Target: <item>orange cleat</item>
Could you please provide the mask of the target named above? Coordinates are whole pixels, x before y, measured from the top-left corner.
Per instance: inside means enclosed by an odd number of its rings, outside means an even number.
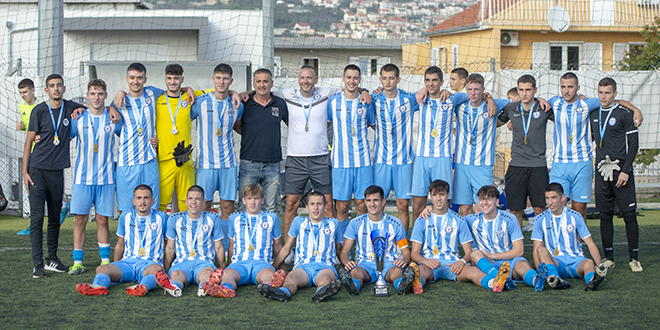
[[[269,285],[273,287],[278,288],[282,285],[285,280],[286,276],[286,274],[284,270],[281,269],[276,271],[273,275],[269,284]]]
[[[84,295],[90,296],[95,295],[104,295],[108,294],[108,289],[105,287],[99,285],[93,284],[84,283],[80,283],[76,285],[76,291],[81,294]]]
[[[126,288],[126,293],[133,296],[140,297],[144,296],[147,292],[148,291],[146,286],[142,284],[135,284],[137,285],[130,286]]]

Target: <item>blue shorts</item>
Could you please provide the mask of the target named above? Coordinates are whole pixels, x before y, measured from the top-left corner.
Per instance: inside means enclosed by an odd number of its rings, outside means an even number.
[[[364,269],[370,276],[370,281],[364,284],[370,284],[376,282],[378,278],[378,273],[376,263],[372,261],[363,261],[356,266]],[[394,267],[401,268],[396,266],[390,261],[385,261],[382,274],[384,279],[390,269]]]
[[[355,199],[365,199],[364,192],[369,186],[373,185],[373,170],[372,166],[363,166],[365,167],[349,168],[332,168],[332,187],[333,199],[341,201],[348,201],[351,199],[351,195],[354,195]]]
[[[197,260],[188,260],[176,264],[171,267],[168,274],[171,279],[173,271],[180,271],[184,273],[187,278],[186,286],[191,283],[198,284],[197,277],[200,271],[205,268],[209,267],[215,270],[214,264],[207,261]]]
[[[557,268],[560,278],[581,278],[578,273],[578,268],[580,263],[584,261],[589,260],[585,257],[561,256],[554,256],[554,257],[558,264]]]
[[[82,215],[89,214],[93,203],[97,214],[107,217],[112,217],[114,212],[115,184],[99,185],[91,185],[73,184],[72,191],[70,209],[70,213],[74,215]]]
[[[229,220],[227,219],[221,219],[220,222],[221,227],[224,234],[224,236],[222,240],[223,241],[223,245],[225,249],[225,251],[228,251],[230,240],[228,233],[229,224]]]
[[[550,182],[560,183],[564,190],[564,194],[569,198],[574,201],[582,203],[589,203],[591,200],[591,193],[594,171],[594,166],[592,161],[582,161],[584,162],[572,163],[557,163],[553,162],[550,174]]]
[[[242,261],[238,261],[230,264],[226,269],[232,269],[238,273],[240,277],[240,280],[237,284],[238,286],[248,284],[258,284],[256,280],[257,274],[262,270],[268,268],[275,271],[271,264],[265,261],[259,260],[246,260]]]
[[[419,197],[426,197],[429,193],[428,189],[431,182],[438,179],[446,181],[450,186],[450,192],[451,194],[452,178],[452,165],[451,158],[447,157],[416,157],[413,170],[412,187],[412,196]]]
[[[478,202],[477,193],[480,188],[486,185],[493,185],[494,181],[493,172],[493,166],[476,166],[460,164],[456,163],[455,168],[453,182],[452,203],[463,205],[470,205]]]
[[[158,163],[156,157],[150,161],[144,164],[128,166],[117,166],[116,173],[116,184],[118,209],[123,212],[128,211],[134,208],[133,201],[133,191],[139,184],[145,184],[151,187],[153,191],[153,197],[155,201],[152,207],[154,209],[158,209],[160,205],[159,197],[160,185],[160,180]]]
[[[139,282],[142,280],[144,271],[146,268],[154,264],[158,264],[155,261],[136,258],[126,258],[119,261],[110,263],[118,267],[122,274],[121,280],[117,283],[132,282]]]
[[[509,278],[512,278],[513,274],[513,269],[515,268],[515,264],[519,261],[523,261],[528,262],[526,261],[528,260],[523,257],[515,257],[517,258],[509,259],[493,260],[494,266],[496,268],[499,270],[500,266],[505,262],[508,262],[510,265],[510,273]]]
[[[374,179],[374,184],[379,186],[384,190],[385,198],[387,198],[391,189],[393,188],[397,199],[411,199],[412,180],[413,164],[395,165],[375,164],[373,165]]]
[[[432,272],[434,276],[432,281],[430,282],[434,282],[438,280],[446,280],[457,281],[457,274],[451,272],[450,268],[448,265],[449,263],[453,263],[456,261],[439,260],[437,260],[441,262],[441,266],[437,268],[432,270]]]
[[[310,287],[312,284],[317,285],[316,278],[320,272],[326,269],[331,269],[334,273],[336,278],[338,277],[337,273],[334,267],[332,267],[326,264],[315,262],[306,263],[301,265],[296,266],[292,269],[300,269],[306,272],[308,276],[309,280],[306,287]]]
[[[204,189],[205,193],[205,201],[212,201],[216,190],[220,192],[220,198],[225,201],[235,201],[237,196],[238,184],[238,166],[220,169],[196,169],[196,183]]]

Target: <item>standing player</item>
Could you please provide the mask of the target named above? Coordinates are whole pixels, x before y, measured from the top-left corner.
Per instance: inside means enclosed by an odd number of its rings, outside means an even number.
[[[533,254],[535,263],[539,272],[547,272],[547,282],[552,288],[561,289],[570,287],[569,283],[562,279],[566,277],[582,278],[586,281],[585,291],[594,291],[604,278],[607,272],[607,266],[601,262],[599,250],[593,240],[584,220],[578,212],[566,208],[563,203],[566,197],[560,183],[551,183],[545,190],[545,196],[548,209],[536,217],[532,237],[534,249]],[[583,253],[580,238],[586,243],[593,260],[586,258]],[[544,289],[541,284],[540,289]]]
[[[256,184],[250,184],[245,187],[243,194],[243,201],[246,206],[246,211],[232,214],[229,219],[229,227],[228,234],[230,238],[228,259],[232,261],[226,269],[222,278],[222,284],[209,286],[206,290],[207,294],[224,298],[232,298],[236,296],[235,288],[240,285],[251,284],[268,284],[274,287],[278,287],[284,282],[285,272],[281,269],[276,272],[272,265],[273,255],[277,255],[282,247],[281,238],[281,226],[279,218],[276,214],[260,210],[264,200],[264,191],[262,187]]]
[[[496,187],[489,185],[481,188],[478,193],[479,202],[482,212],[469,215],[465,218],[474,238],[472,245],[474,249],[471,255],[471,261],[483,272],[489,276],[495,276],[493,287],[493,292],[501,292],[504,288],[511,289],[516,286],[511,280],[522,280],[528,285],[534,287],[536,283],[542,287],[545,280],[544,273],[534,271],[528,262],[523,256],[524,250],[523,236],[520,227],[517,223],[515,217],[510,213],[498,210],[497,205],[499,197],[499,192]]]
[[[18,85],[19,93],[24,102],[19,103],[19,112],[21,117],[21,121],[16,122],[16,131],[23,131],[27,132],[29,125],[30,115],[33,108],[38,104],[35,94],[35,90],[34,83],[31,79],[27,78],[20,81]],[[27,228],[17,233],[19,235],[30,235],[30,227],[28,226]],[[64,218],[61,213],[60,218],[62,219]],[[64,217],[66,214],[64,212]]]
[[[449,83],[452,93],[466,93],[466,87],[468,75],[468,71],[463,68],[454,68],[450,73]]]
[[[317,289],[312,298],[312,302],[320,302],[337,293],[342,283],[338,280],[334,265],[337,259],[336,250],[339,246],[340,235],[337,219],[323,217],[326,206],[325,195],[315,191],[309,194],[306,208],[309,213],[309,217],[299,216],[295,218],[287,236],[284,246],[278,254],[273,265],[278,268],[284,261],[294,244],[296,245],[295,261],[293,269],[288,275],[281,288],[276,288],[266,284],[258,284],[258,290],[264,297],[285,302],[291,300],[291,296],[300,288],[316,285]]]
[[[96,213],[97,237],[102,266],[110,262],[110,248],[108,218],[113,215],[115,192],[114,153],[115,134],[120,134],[120,125],[112,124],[108,110],[105,106],[105,101],[107,97],[107,87],[104,81],[99,79],[93,79],[88,84],[87,98],[91,107],[76,119],[72,120],[70,138],[77,137],[76,146],[77,153],[71,202],[71,213],[75,215],[75,224],[73,234],[73,256],[74,264],[69,269],[69,275],[81,274],[86,270],[83,264],[87,219],[93,203]]]
[[[238,188],[238,168],[234,148],[234,137],[232,128],[236,122],[243,115],[243,107],[241,103],[236,110],[232,105],[232,98],[229,94],[229,87],[233,81],[233,71],[230,65],[220,64],[214,68],[213,82],[215,87],[214,91],[203,95],[198,98],[192,108],[190,115],[191,120],[198,119],[197,141],[198,141],[196,166],[197,170],[197,181],[204,190],[206,203],[203,207],[205,211],[211,211],[214,193],[219,190],[220,196],[220,206],[222,218],[221,225],[224,233],[228,233],[228,216],[233,212]],[[227,236],[224,240],[225,248],[229,248],[229,240]]]
[[[546,129],[548,120],[554,120],[554,115],[552,111],[545,112],[541,108],[540,101],[534,97],[537,90],[535,78],[530,75],[523,75],[517,81],[517,88],[521,100],[507,105],[498,117],[498,126],[502,125],[511,120],[513,125],[513,137],[511,145],[511,159],[505,176],[507,205],[511,211],[516,217],[522,229],[522,214],[526,206],[528,196],[535,214],[540,214],[545,208],[545,201],[543,189],[539,187],[547,186],[549,180],[545,154],[546,150]]]
[[[452,163],[451,158],[452,154],[451,147],[453,114],[460,105],[469,100],[465,93],[455,93],[446,101],[442,102],[440,87],[443,83],[443,74],[441,69],[436,66],[431,66],[425,71],[424,78],[425,87],[429,94],[427,101],[421,105],[414,165],[412,181],[413,218],[413,226],[415,221],[427,204],[428,188],[430,183],[438,178],[448,182],[452,182]]]
[[[384,259],[383,276],[386,282],[392,283],[399,295],[406,294],[410,289],[415,276],[415,269],[407,265],[410,261],[410,252],[404,230],[399,220],[383,212],[383,208],[385,204],[384,191],[380,186],[372,185],[365,190],[365,201],[368,213],[354,218],[350,223],[345,233],[343,246],[340,255],[340,260],[344,267],[339,269],[339,276],[342,282],[347,288],[351,295],[357,295],[362,285],[373,283],[378,279],[378,275],[370,233],[374,230],[381,229],[389,233]],[[355,261],[348,258],[348,254],[356,240]],[[401,249],[402,257],[397,259],[398,249]]]
[[[167,223],[167,215],[163,212],[152,210],[154,201],[151,189],[148,185],[139,185],[133,191],[133,203],[136,208],[121,214],[118,221],[117,233],[118,239],[115,249],[114,262],[97,267],[93,284],[83,283],[76,284],[76,291],[84,295],[104,295],[108,293],[108,288],[111,283],[140,282],[125,289],[127,294],[139,297],[143,296],[158,284],[154,274],[163,270],[162,261],[164,241]],[[167,281],[163,281],[163,288],[174,295],[181,295],[180,290]]]
[[[358,100],[359,85],[361,80],[361,72],[359,67],[355,65],[349,65],[345,67],[342,79],[345,87],[343,92],[331,96],[327,103],[327,118],[333,125],[332,170],[332,188],[337,210],[337,218],[339,222],[339,237],[343,237],[344,232],[349,223],[348,219],[349,215],[351,195],[355,198],[355,204],[357,215],[367,213],[364,201],[364,190],[373,184],[373,170],[371,162],[371,156],[367,134],[367,126],[375,124],[375,112],[372,104],[367,104]]]
[[[613,252],[613,224],[612,220],[616,201],[622,214],[626,227],[626,233],[630,260],[629,265],[633,272],[642,272],[643,268],[638,260],[638,252],[639,230],[636,214],[636,203],[635,184],[633,170],[633,162],[638,150],[638,131],[635,126],[632,111],[614,101],[617,94],[617,85],[615,80],[611,78],[604,78],[599,81],[598,88],[598,95],[601,106],[599,110],[591,112],[590,116],[592,133],[596,144],[596,156],[597,172],[595,176],[595,191],[596,207],[600,214],[601,224],[601,234],[604,250],[605,260],[607,267],[614,267]]]
[[[205,202],[204,197],[204,191],[200,186],[194,185],[188,189],[185,201],[187,206],[187,211],[174,214],[169,217],[167,227],[164,267],[171,279],[171,283],[180,290],[167,291],[175,297],[180,296],[181,290],[190,283],[198,284],[198,296],[206,296],[205,289],[217,284],[222,276],[225,265],[224,250],[222,240],[224,236],[217,213],[202,211]],[[167,287],[168,277],[164,272],[158,271],[155,275],[160,287]],[[218,264],[219,268],[214,267],[214,259]]]
[[[473,239],[466,220],[448,208],[449,202],[450,185],[446,181],[440,180],[434,180],[429,187],[429,191],[433,205],[433,210],[428,220],[421,218],[415,222],[411,238],[412,246],[411,258],[416,263],[410,262],[413,269],[418,264],[416,278],[420,278],[419,282],[413,282],[413,289],[416,294],[422,293],[424,284],[442,279],[465,282],[471,281],[482,288],[493,289],[494,276],[485,274],[476,267],[469,264],[472,251],[471,243]],[[465,255],[462,259],[458,252],[458,244],[459,240]]]
[[[33,278],[39,278],[46,277],[45,270],[63,272],[69,269],[60,262],[57,253],[60,225],[60,214],[64,189],[64,169],[70,167],[70,151],[69,144],[71,112],[75,109],[83,107],[79,104],[63,99],[63,95],[66,90],[62,77],[58,74],[52,74],[46,78],[46,85],[45,92],[50,99],[35,106],[31,114],[28,130],[23,152],[22,172],[25,188],[29,193],[30,199],[30,236],[34,266],[33,271]],[[47,234],[48,256],[44,266],[43,253],[43,235],[44,205],[47,200],[48,208],[48,225]],[[33,143],[38,133],[42,142],[35,145],[33,150]]]

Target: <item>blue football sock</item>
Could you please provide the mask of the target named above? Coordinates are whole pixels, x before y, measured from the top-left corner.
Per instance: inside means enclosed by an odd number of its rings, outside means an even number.
[[[111,281],[110,277],[106,274],[100,273],[95,276],[93,283],[94,284],[102,286],[108,288],[111,282]]]
[[[144,276],[140,282],[140,284],[145,285],[147,288],[147,290],[150,290],[154,288],[157,284],[157,282],[154,275],[153,274],[149,274],[149,275]]]
[[[422,287],[426,286],[425,285],[425,281],[420,275],[420,279]]]
[[[177,288],[182,289],[183,287],[182,283],[181,283],[177,281],[171,281],[171,283],[173,283]]]
[[[360,290],[361,289],[361,285],[359,281],[356,279],[352,279],[355,284],[357,288],[357,290]]]
[[[198,288],[202,288],[202,285],[207,282],[209,281],[203,281],[198,284]]]
[[[585,275],[585,282],[588,283],[590,282],[594,275],[594,272],[590,272]]]
[[[230,289],[235,290],[235,288],[232,284],[228,283],[225,283],[221,285]]]
[[[284,287],[280,287],[279,289],[283,291],[283,292],[289,296],[291,296],[291,294],[290,290]]]
[[[401,276],[399,279],[398,277],[398,279],[394,281],[393,286],[394,284],[394,288],[398,290],[399,286],[400,282],[401,284],[402,278]]]
[[[494,277],[497,275],[498,271],[490,261],[485,258],[480,258],[476,265],[479,269],[486,274],[490,276]]]
[[[480,286],[487,289],[492,289],[490,281],[494,280],[494,277],[490,276],[486,275],[488,276],[484,276],[480,282]]]
[[[528,285],[534,287],[534,279],[536,276],[536,271],[532,269],[529,269],[525,274],[523,278],[524,282]]]
[[[557,267],[554,264],[550,263],[548,265],[547,263],[548,275],[549,276],[559,276]]]
[[[75,263],[82,263],[84,256],[84,250],[80,249],[74,249],[72,255],[73,259]]]
[[[99,249],[99,254],[102,261],[102,262],[107,261],[109,261],[111,251],[109,243],[98,243]]]

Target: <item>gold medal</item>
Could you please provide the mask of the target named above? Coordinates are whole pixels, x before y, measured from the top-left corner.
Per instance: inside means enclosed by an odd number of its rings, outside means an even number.
[[[600,147],[602,150],[603,146],[603,142],[601,139],[600,143]]]
[[[438,246],[434,246],[432,252],[435,255],[439,255],[440,252]]]
[[[196,257],[197,255],[196,251],[194,250],[196,249],[191,249],[189,255],[191,257]]]
[[[318,256],[320,254],[319,251],[314,251],[313,255]]]
[[[571,143],[573,142],[573,138],[572,135],[573,134],[569,135],[568,142]]]
[[[253,244],[249,244],[248,249],[248,251],[251,251],[255,249],[254,245]]]
[[[139,251],[138,255],[139,254],[141,256],[145,256],[146,254],[146,252],[144,248],[140,248]]]
[[[555,247],[554,251],[554,255],[557,256],[559,255],[559,251],[558,247]]]
[[[96,152],[98,152],[99,148],[98,149],[98,145],[96,142],[93,147],[93,151]]]
[[[472,137],[470,137],[469,139],[469,143],[471,146],[472,142]]]
[[[56,147],[57,146],[60,144],[60,141],[57,135],[56,137],[55,135],[53,143]]]
[[[524,144],[527,145],[528,143],[528,139],[526,135],[524,138]]]
[[[308,124],[306,124],[305,127],[305,132],[308,132],[309,131]]]
[[[218,128],[216,132],[216,136],[219,137],[223,136],[222,135],[222,131],[221,128]]]
[[[435,138],[438,136],[438,133],[436,129],[433,129],[431,133],[431,136]]]

